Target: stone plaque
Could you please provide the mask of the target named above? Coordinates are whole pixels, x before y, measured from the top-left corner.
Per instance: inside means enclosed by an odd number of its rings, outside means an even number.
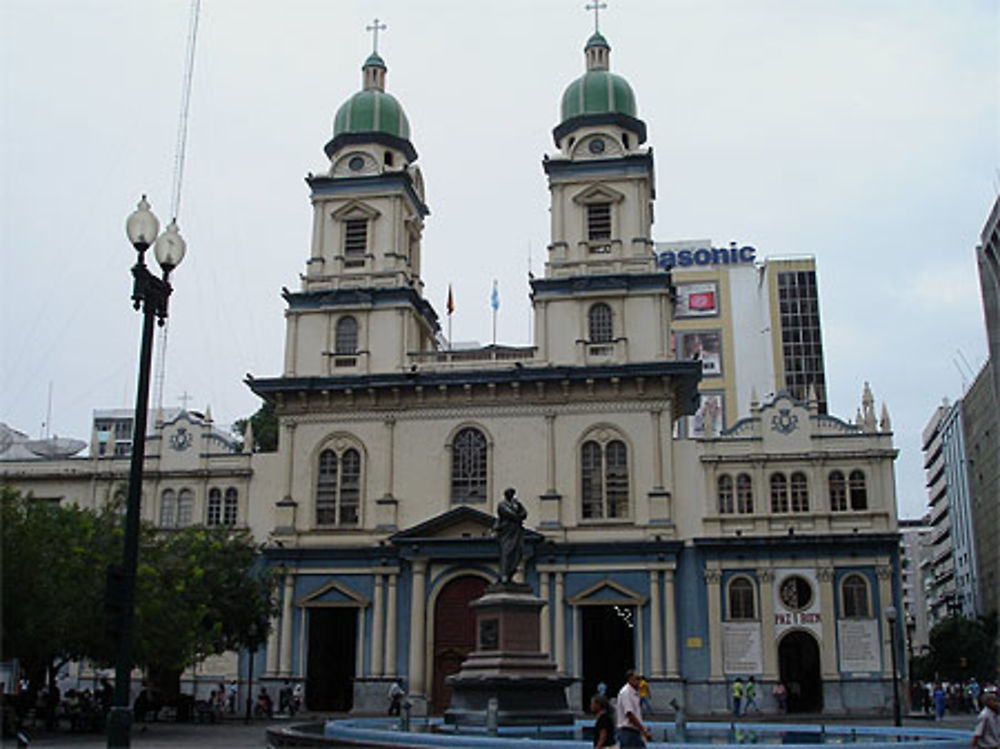
[[[480,620],[479,626],[479,644],[480,650],[497,650],[499,645],[499,620],[494,618]]]
[[[874,619],[843,619],[837,621],[839,654],[839,667],[842,672],[865,673],[878,673],[881,669],[881,652],[878,621]]]
[[[761,628],[759,622],[752,621],[748,622],[723,622],[724,669],[725,673],[737,675],[744,674],[763,674],[763,668]]]

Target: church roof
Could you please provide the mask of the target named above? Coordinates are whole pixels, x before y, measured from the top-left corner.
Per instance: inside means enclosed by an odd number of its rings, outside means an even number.
[[[563,121],[581,115],[590,114],[617,113],[635,117],[637,112],[636,97],[629,83],[621,76],[605,70],[590,70],[569,84],[563,95],[561,105],[561,117]]]
[[[404,111],[397,99],[390,94],[373,88],[357,92],[342,104],[335,115],[333,133],[334,137],[347,133],[384,133],[407,141],[410,136],[410,126]]]

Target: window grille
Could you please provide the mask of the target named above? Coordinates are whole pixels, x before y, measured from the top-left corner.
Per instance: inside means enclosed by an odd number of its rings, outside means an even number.
[[[831,511],[839,512],[847,510],[847,489],[844,474],[840,471],[834,471],[829,474],[828,481],[828,486]]]
[[[808,512],[809,508],[808,485],[806,477],[802,472],[796,472],[791,475],[791,512]]]
[[[353,355],[357,353],[358,337],[358,325],[356,319],[351,316],[343,316],[337,322],[335,336],[335,354],[340,355]]]
[[[771,500],[771,511],[774,513],[787,513],[789,509],[788,487],[787,480],[784,474],[780,473],[775,473],[770,477]]]
[[[455,436],[452,446],[451,498],[453,502],[479,502],[487,500],[487,439],[481,431],[470,426],[459,431]]]
[[[857,574],[852,574],[845,577],[842,588],[843,617],[848,618],[854,617],[861,618],[866,618],[870,616],[868,601],[868,587],[864,578]]]
[[[728,591],[729,605],[729,620],[751,620],[755,619],[754,585],[750,580],[744,577],[734,578],[730,583]]]
[[[724,474],[718,478],[718,512],[722,514],[732,514],[734,510],[733,479],[729,474]]]
[[[736,484],[737,512],[740,514],[753,514],[753,494],[751,477],[745,473],[740,473],[737,478]]]
[[[173,527],[176,525],[177,515],[176,495],[173,489],[168,489],[163,492],[161,497],[160,518],[160,526],[165,527]]]
[[[226,489],[222,520],[222,523],[226,525],[234,525],[237,523],[238,511],[238,491],[231,487]]]
[[[609,306],[604,303],[596,303],[590,307],[588,313],[589,343],[607,343],[613,341],[613,325],[612,312]]]
[[[589,440],[581,446],[581,508],[583,519],[618,518],[628,517],[629,512],[629,478],[627,448],[623,441],[613,440],[603,445],[593,440]]]
[[[222,513],[222,495],[220,489],[214,488],[209,491],[207,513],[207,525],[217,525],[221,523]]]

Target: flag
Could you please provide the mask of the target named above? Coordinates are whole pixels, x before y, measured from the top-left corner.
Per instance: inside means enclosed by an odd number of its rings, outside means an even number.
[[[500,303],[499,296],[497,281],[494,278],[492,290],[490,298],[490,305],[493,311],[497,311]]]
[[[447,314],[449,315],[453,314],[455,307],[453,293],[451,284],[449,284],[447,301],[446,306]]]

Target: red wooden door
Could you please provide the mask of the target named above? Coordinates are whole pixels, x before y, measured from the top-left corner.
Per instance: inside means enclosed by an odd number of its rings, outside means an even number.
[[[450,581],[442,590],[437,599],[434,614],[434,680],[432,696],[432,709],[437,713],[443,712],[450,700],[451,690],[445,683],[445,677],[458,671],[465,657],[476,647],[475,615],[469,604],[484,594],[487,582],[480,577],[464,576]]]

